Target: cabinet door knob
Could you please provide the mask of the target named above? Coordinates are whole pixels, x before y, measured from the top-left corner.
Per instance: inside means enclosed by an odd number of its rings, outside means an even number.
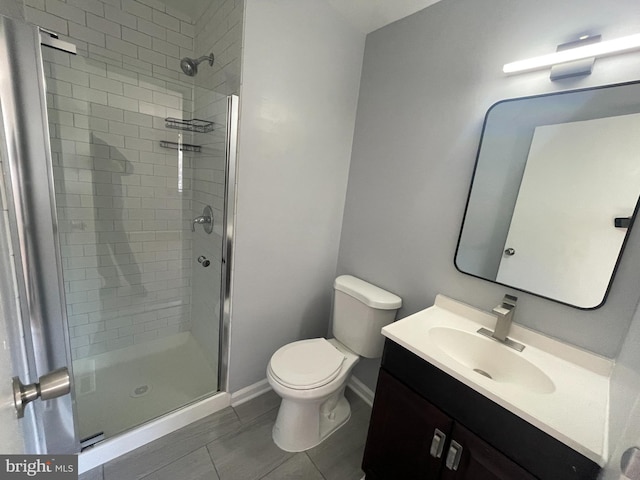
[[[452,440],[445,462],[445,466],[449,469],[453,471],[457,470],[459,465],[462,454],[463,448],[461,445],[454,440]]]
[[[436,428],[433,436],[431,445],[430,450],[430,455],[435,458],[441,458],[443,452],[446,439],[446,435],[443,432]]]

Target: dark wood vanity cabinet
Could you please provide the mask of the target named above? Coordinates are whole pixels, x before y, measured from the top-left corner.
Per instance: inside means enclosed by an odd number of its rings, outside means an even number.
[[[446,438],[453,427],[452,419],[381,369],[378,381],[363,464],[368,479],[421,479],[439,478],[442,460],[429,454],[432,443],[437,442],[436,435],[441,435],[441,455],[444,450]]]
[[[368,480],[406,479],[481,480],[532,480],[536,478],[441,411],[382,369],[380,372],[363,465]]]
[[[488,399],[392,341],[386,340],[362,467],[368,480],[426,479],[459,480],[595,480],[600,469],[597,464]]]

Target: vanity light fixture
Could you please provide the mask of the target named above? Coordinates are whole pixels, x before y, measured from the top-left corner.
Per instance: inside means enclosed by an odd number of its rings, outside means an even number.
[[[554,53],[540,56],[505,64],[502,71],[507,74],[513,74],[527,72],[551,67],[555,65],[604,56],[618,54],[640,49],[640,33],[616,39],[595,43],[583,44],[587,41],[594,38],[587,36],[581,37],[577,42],[573,42],[559,46],[558,51]],[[571,46],[575,46],[575,48],[566,48]]]

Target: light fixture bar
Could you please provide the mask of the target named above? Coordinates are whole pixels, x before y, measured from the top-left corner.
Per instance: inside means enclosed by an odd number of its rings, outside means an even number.
[[[618,54],[634,50],[640,49],[640,33],[616,39],[583,46],[568,50],[559,51],[554,53],[505,64],[502,71],[507,74],[519,73],[531,71],[550,67],[554,65],[583,59],[593,57],[599,57],[609,55]]]

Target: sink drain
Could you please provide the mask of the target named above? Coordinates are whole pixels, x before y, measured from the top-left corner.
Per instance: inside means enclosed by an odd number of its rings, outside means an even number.
[[[152,386],[145,384],[135,387],[130,393],[130,397],[135,398],[141,397],[147,395],[150,391]]]
[[[473,371],[490,379],[492,379],[491,375],[488,373],[480,369],[475,368]]]

